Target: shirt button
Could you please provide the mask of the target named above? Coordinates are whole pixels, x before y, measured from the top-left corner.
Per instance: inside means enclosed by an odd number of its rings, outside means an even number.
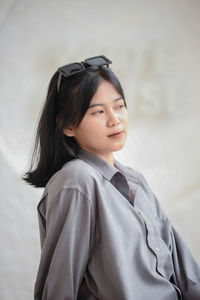
[[[160,248],[159,247],[155,247],[155,250],[158,252],[160,252]]]

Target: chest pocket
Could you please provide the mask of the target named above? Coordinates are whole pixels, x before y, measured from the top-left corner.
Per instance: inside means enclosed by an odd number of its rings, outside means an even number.
[[[173,265],[171,249],[171,229],[169,222],[166,220],[158,218],[156,212],[153,208],[154,203],[148,194],[144,192],[142,188],[138,187],[135,197],[136,202],[135,208],[143,220],[146,228],[146,235],[147,245],[156,257],[157,268],[157,272],[161,275],[169,280],[173,272]]]
[[[147,242],[149,247],[152,251],[156,257],[157,263],[157,270],[161,275],[169,280],[173,273],[173,265],[171,251],[171,246],[169,245],[163,240],[161,231],[160,230],[160,224],[161,220],[157,219],[152,223],[152,221],[148,219],[144,213],[140,211],[137,212],[140,214],[144,221],[146,227],[147,233]]]

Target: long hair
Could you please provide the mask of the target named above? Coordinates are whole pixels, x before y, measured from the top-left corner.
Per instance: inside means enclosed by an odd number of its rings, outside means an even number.
[[[109,68],[103,67],[92,67],[67,78],[62,78],[59,93],[57,90],[58,72],[55,73],[50,81],[46,99],[40,118],[37,130],[35,143],[30,168],[24,175],[23,179],[36,187],[45,187],[50,178],[69,161],[76,158],[79,151],[79,147],[74,137],[67,137],[62,130],[70,125],[78,126],[83,118],[89,106],[89,104],[99,85],[103,79],[111,83],[124,100],[124,94],[120,83],[116,76]]]

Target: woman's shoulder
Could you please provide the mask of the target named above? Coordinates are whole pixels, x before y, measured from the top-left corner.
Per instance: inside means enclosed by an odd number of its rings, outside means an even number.
[[[60,170],[53,175],[47,184],[45,190],[45,192],[51,194],[52,196],[55,195],[64,189],[73,189],[85,194],[87,196],[89,192],[89,188],[91,190],[92,186],[96,180],[98,176],[97,172],[94,168],[84,161],[80,159],[73,159],[65,164]]]

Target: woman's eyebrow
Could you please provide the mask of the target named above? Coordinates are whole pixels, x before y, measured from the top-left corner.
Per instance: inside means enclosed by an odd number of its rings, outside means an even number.
[[[89,105],[88,109],[93,107],[100,106],[104,106],[104,104],[102,103],[98,103],[90,105]],[[121,96],[117,98],[112,101],[115,102],[120,100],[124,98]]]

